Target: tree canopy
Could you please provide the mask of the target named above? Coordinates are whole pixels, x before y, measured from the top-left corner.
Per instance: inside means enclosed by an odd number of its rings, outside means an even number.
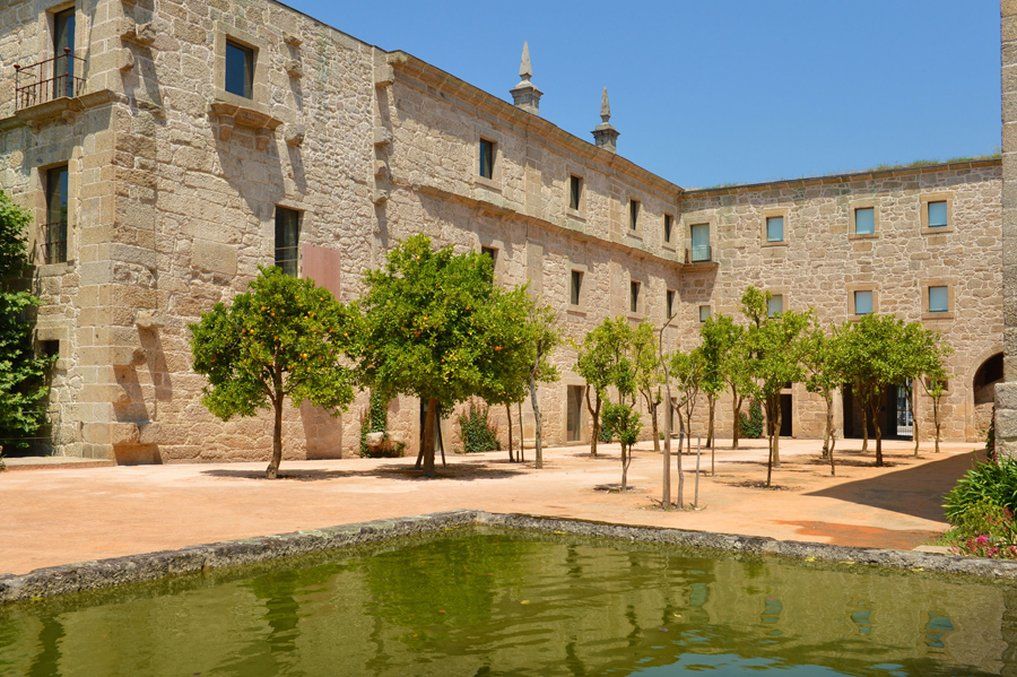
[[[271,479],[277,475],[282,452],[281,429],[283,401],[288,396],[296,407],[306,400],[336,416],[353,400],[355,377],[348,365],[348,356],[356,342],[356,324],[354,315],[328,291],[315,286],[312,281],[288,276],[277,268],[262,268],[259,276],[252,281],[248,291],[238,295],[228,304],[221,302],[190,326],[194,370],[208,378],[202,401],[211,413],[224,420],[237,416],[252,416],[259,409],[271,406],[275,414],[272,458],[266,473]]]
[[[446,410],[472,396],[491,397],[497,402],[525,391],[530,369],[527,332],[518,330],[526,326],[530,302],[522,285],[506,291],[493,284],[491,258],[476,252],[457,254],[449,247],[434,249],[429,238],[416,234],[391,250],[382,268],[365,273],[366,292],[357,305],[363,317],[362,338],[358,353],[358,366],[363,382],[390,392],[418,396],[427,406],[422,450],[425,475],[434,474],[434,434],[438,409]]]

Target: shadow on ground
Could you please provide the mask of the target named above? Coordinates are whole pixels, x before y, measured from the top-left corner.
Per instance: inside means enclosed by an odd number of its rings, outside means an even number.
[[[947,457],[940,460],[887,473],[871,478],[849,482],[806,494],[806,495],[833,498],[936,521],[945,521],[941,505],[943,495],[953,487],[959,477],[974,464],[982,452],[973,451],[969,453]]]
[[[368,470],[285,469],[285,464],[280,470],[278,480],[266,480],[264,470],[219,468],[202,471],[203,475],[211,477],[273,481],[317,481],[356,477],[374,477],[386,479],[409,480],[413,481],[440,480],[466,481],[507,478],[524,473],[522,469],[502,468],[493,468],[483,463],[456,463],[443,467],[439,464],[436,468],[436,476],[432,478],[424,477],[421,470],[416,469],[412,461],[407,463],[398,463],[388,464]]]

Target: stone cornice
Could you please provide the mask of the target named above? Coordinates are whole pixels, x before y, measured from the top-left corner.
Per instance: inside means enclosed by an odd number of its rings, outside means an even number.
[[[609,239],[548,219],[520,212],[513,208],[475,197],[465,195],[429,184],[418,183],[414,184],[402,181],[394,181],[393,185],[426,195],[459,203],[501,217],[508,218],[545,229],[568,233],[579,240],[614,247],[627,253],[644,259],[655,260],[675,267],[676,272],[683,268],[683,263],[676,257],[667,257],[644,248],[634,246],[618,240]],[[563,221],[567,221],[567,216]]]
[[[803,187],[817,185],[844,183],[868,180],[874,180],[927,173],[992,167],[1001,165],[1001,158],[988,157],[969,161],[947,162],[926,165],[894,167],[856,172],[791,179],[699,189],[686,189],[683,196],[690,198],[726,195],[788,187]]]
[[[677,200],[684,189],[623,157],[601,148],[564,130],[543,118],[523,110],[420,59],[402,51],[393,51],[387,55],[388,63],[397,70],[443,92],[454,96],[466,103],[527,131],[531,131],[555,143],[568,154],[580,156],[599,167],[607,174],[620,174],[667,194],[670,199]]]

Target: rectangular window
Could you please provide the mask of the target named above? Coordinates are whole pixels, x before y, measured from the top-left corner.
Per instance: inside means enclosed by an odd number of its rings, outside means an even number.
[[[942,201],[931,201],[927,203],[928,228],[938,228],[948,226],[948,202],[944,200]]]
[[[875,216],[874,207],[863,207],[854,209],[854,233],[858,235],[867,235],[874,234],[875,228]]]
[[[60,352],[60,340],[43,340],[38,342],[37,352],[40,356],[47,357],[58,357]]]
[[[674,314],[675,290],[666,290],[666,317],[667,319],[671,318]]]
[[[639,312],[639,303],[640,289],[641,285],[640,282],[634,281],[630,281],[630,312],[635,313]]]
[[[582,193],[582,186],[583,182],[581,177],[570,175],[569,196],[569,207],[574,210],[578,211],[580,209]]]
[[[74,49],[75,44],[76,12],[75,7],[64,10],[53,14],[53,49],[55,58],[53,72],[53,97],[75,97]]]
[[[673,222],[673,216],[670,214],[664,214],[663,222],[664,236],[664,243],[670,243],[672,238]]]
[[[930,313],[944,313],[949,311],[949,298],[947,286],[930,286],[928,289],[928,308]]]
[[[495,142],[485,139],[481,139],[479,145],[479,175],[484,178],[493,180],[495,156]]]
[[[583,280],[583,272],[576,270],[571,271],[570,292],[570,302],[572,306],[580,306],[582,284]]]
[[[695,224],[690,227],[691,245],[691,261],[694,262],[711,261],[710,235],[710,228],[709,224]]]
[[[298,249],[300,222],[300,212],[288,208],[276,207],[275,222],[275,266],[279,267],[285,274],[296,277],[298,273]]]
[[[45,179],[46,220],[44,230],[43,260],[46,264],[67,262],[68,208],[68,190],[69,178],[67,164],[46,170]]]
[[[699,315],[699,321],[702,323],[706,322],[712,315],[712,311],[710,305],[700,305],[698,309]]]
[[[253,86],[255,55],[254,50],[250,48],[228,40],[226,44],[225,65],[225,91],[247,98],[253,98]]]
[[[630,219],[630,230],[637,230],[640,207],[640,202],[631,198],[629,203]]]
[[[870,290],[861,290],[857,291],[854,291],[854,315],[862,315],[871,314],[873,311],[873,292]]]
[[[766,218],[766,241],[772,243],[784,241],[784,216],[771,216]]]
[[[779,294],[773,295],[769,298],[767,311],[769,317],[772,317],[782,312],[783,312],[783,296]]]
[[[498,250],[492,247],[483,246],[481,249],[481,254],[489,258],[491,263],[492,275],[493,279],[494,268],[496,264],[497,260],[497,256]]]

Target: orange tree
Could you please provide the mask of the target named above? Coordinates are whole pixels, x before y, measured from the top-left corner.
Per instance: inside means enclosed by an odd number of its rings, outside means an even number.
[[[346,408],[354,396],[353,373],[344,363],[355,338],[355,323],[350,311],[327,290],[315,286],[312,281],[288,276],[277,267],[262,268],[260,275],[252,281],[248,291],[235,297],[230,304],[219,303],[190,327],[194,370],[208,378],[202,401],[211,413],[225,421],[235,416],[253,416],[258,409],[270,406],[274,414],[272,456],[265,475],[271,479],[277,477],[282,454],[282,415],[285,398],[289,397],[295,407],[306,400],[336,416]]]
[[[490,257],[476,252],[457,254],[449,247],[434,249],[428,237],[416,234],[390,251],[383,268],[365,273],[366,293],[357,304],[362,316],[362,333],[358,353],[358,367],[362,381],[387,392],[416,396],[427,405],[423,433],[422,455],[424,476],[434,476],[436,413],[474,396],[489,397],[498,393],[517,393],[528,384],[530,364],[528,321],[530,302],[522,285],[506,291],[493,284]]]

